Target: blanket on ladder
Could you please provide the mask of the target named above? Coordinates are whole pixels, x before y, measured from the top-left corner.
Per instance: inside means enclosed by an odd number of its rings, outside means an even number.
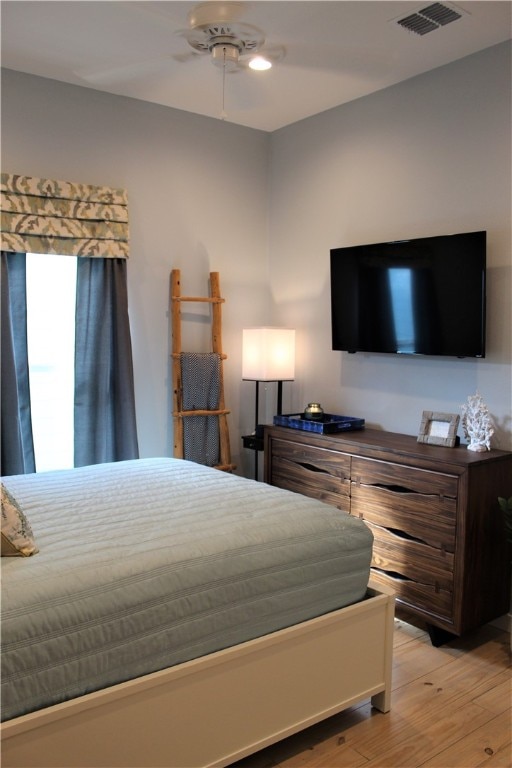
[[[181,353],[180,357],[183,395],[182,402],[183,410],[213,410],[218,409],[219,405],[221,378],[221,359],[218,353]],[[184,458],[207,466],[214,466],[220,462],[219,431],[219,423],[218,416],[185,416],[183,420],[184,448]]]

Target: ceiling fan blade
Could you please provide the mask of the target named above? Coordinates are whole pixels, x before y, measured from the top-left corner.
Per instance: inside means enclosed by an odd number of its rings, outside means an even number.
[[[197,59],[203,55],[199,51],[191,50],[184,53],[179,54],[175,54],[171,56],[172,60],[176,61],[180,63],[186,63],[192,60]]]
[[[336,44],[324,44],[315,46],[301,43],[300,45],[287,47],[286,61],[282,62],[284,66],[314,71],[337,72],[344,71],[356,73],[363,75],[367,72],[372,72],[375,68],[386,69],[394,57],[387,51],[374,44],[364,49],[360,47],[350,46],[341,47]]]
[[[161,70],[165,64],[170,62],[171,56],[161,56],[163,57],[136,62],[127,63],[104,69],[84,70],[75,71],[76,75],[86,82],[99,85],[136,79]]]

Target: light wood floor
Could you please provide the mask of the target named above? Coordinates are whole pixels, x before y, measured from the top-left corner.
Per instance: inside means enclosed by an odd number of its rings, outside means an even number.
[[[235,768],[360,768],[475,768],[482,765],[491,768],[512,768],[511,717],[511,663],[509,634],[489,624],[461,639],[457,639],[439,648],[434,648],[421,625],[413,626],[402,617],[395,619],[392,710],[386,714],[371,709],[369,702],[352,708],[237,763]]]

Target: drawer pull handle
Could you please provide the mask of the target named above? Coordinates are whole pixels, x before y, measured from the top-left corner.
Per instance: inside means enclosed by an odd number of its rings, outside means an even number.
[[[411,582],[414,580],[404,574],[397,572],[385,569],[372,565],[372,570],[376,572],[377,574],[381,574],[397,581]]]
[[[305,469],[314,472],[322,473],[327,474],[323,469],[312,464],[305,462],[297,462]]]
[[[409,541],[416,542],[421,544],[428,545],[428,542],[423,539],[413,535],[401,529],[386,526],[383,528],[393,535],[404,540]]]

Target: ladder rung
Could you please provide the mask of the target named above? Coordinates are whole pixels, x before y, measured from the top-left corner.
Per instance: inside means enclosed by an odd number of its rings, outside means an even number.
[[[179,302],[203,302],[210,303],[214,304],[225,303],[225,299],[218,297],[195,297],[175,296],[171,296],[172,300]]]
[[[171,353],[171,357],[175,359],[179,359],[180,358],[182,354],[187,354],[185,353],[175,352],[177,353]],[[207,354],[215,354],[217,355],[223,360],[227,359],[227,355],[224,353],[204,353]]]
[[[207,416],[226,415],[230,413],[230,410],[226,409],[212,410],[202,409],[197,410],[183,411],[174,411],[172,416],[180,418],[190,416]]]

